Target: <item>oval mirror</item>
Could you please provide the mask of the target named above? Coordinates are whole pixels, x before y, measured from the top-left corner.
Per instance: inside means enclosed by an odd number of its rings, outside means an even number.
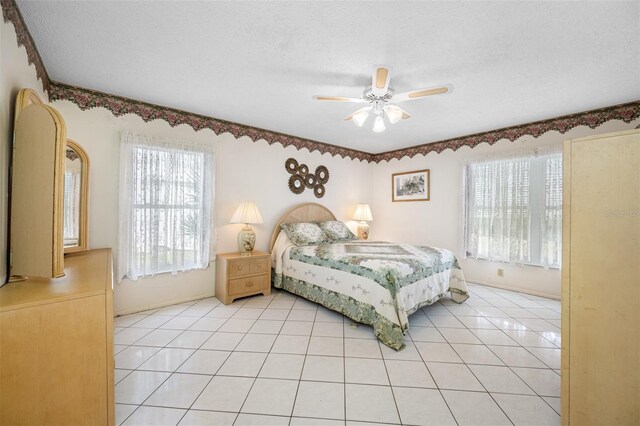
[[[75,142],[68,139],[66,148],[65,157],[64,190],[64,202],[63,206],[64,216],[63,236],[65,253],[88,249],[88,237],[87,233],[88,223],[88,216],[87,212],[88,204],[88,190],[89,160],[87,155],[83,148]]]

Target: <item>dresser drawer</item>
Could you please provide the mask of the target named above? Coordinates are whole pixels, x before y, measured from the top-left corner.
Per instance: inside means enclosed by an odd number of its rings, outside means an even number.
[[[228,266],[228,274],[230,278],[238,277],[248,275],[250,274],[250,259],[234,259],[229,261]]]
[[[269,283],[266,275],[260,275],[256,276],[241,278],[231,279],[229,280],[228,291],[229,295],[234,295],[267,288]]]
[[[255,259],[251,259],[250,262],[250,273],[252,274],[265,273],[269,270],[269,261],[270,259],[266,257],[262,257],[264,258]]]

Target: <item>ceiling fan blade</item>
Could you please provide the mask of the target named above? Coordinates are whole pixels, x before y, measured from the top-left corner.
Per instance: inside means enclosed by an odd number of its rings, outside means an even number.
[[[404,120],[411,118],[412,115],[408,112],[402,108],[398,107],[401,110],[402,114],[401,119]]]
[[[361,103],[366,102],[364,101],[366,100],[357,98],[341,97],[337,97],[321,96],[315,95],[317,96],[313,96],[313,99],[323,101],[347,102],[350,103]]]
[[[453,90],[453,85],[444,85],[444,86],[433,88],[423,89],[396,94],[392,97],[394,102],[399,102],[415,100],[430,96],[442,94],[450,94]]]
[[[387,93],[390,80],[390,72],[388,68],[383,66],[377,66],[373,74],[372,79],[372,90],[373,94],[378,96],[382,96]]]

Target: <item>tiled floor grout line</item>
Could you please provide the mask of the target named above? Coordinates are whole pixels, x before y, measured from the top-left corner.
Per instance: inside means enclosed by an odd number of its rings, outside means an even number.
[[[384,366],[387,377],[387,379],[389,383],[389,387],[391,391],[399,421],[401,425],[403,421],[402,417],[397,401],[392,383],[390,374],[389,373],[386,361],[383,357],[382,362]],[[346,356],[345,359],[346,361]]]
[[[536,390],[535,390],[526,382],[513,370],[512,366],[510,366],[505,363],[505,366],[517,377],[524,383],[526,387],[530,389],[533,393],[552,409],[552,410],[557,412],[541,394],[540,396]],[[522,347],[533,356],[541,362],[552,370],[554,370],[549,365],[542,360],[538,358],[535,354],[530,351],[529,348],[523,345],[519,345]],[[497,357],[500,359],[500,357],[488,346],[490,345],[486,345],[487,349]],[[476,378],[480,383],[480,379],[476,376],[472,369],[470,369],[472,373]],[[544,338],[545,337],[539,334],[539,333],[534,331],[534,333],[535,333],[544,339],[548,341],[548,340]],[[491,392],[488,392],[494,400],[495,401]],[[528,311],[529,308],[524,308],[520,307]],[[549,342],[551,343],[555,346],[555,342]],[[499,403],[498,405],[502,410],[502,408]],[[514,318],[515,320],[519,322],[517,318]],[[539,317],[542,319],[546,321],[546,319]],[[501,330],[505,335],[504,330]],[[505,415],[509,416],[507,414],[505,411]],[[452,347],[455,352],[455,348]],[[492,303],[488,301],[487,301],[488,303]],[[482,299],[484,300],[486,301],[486,299]],[[456,314],[452,312],[454,315]],[[496,393],[498,392],[493,392]]]
[[[464,364],[466,367],[471,373],[476,380],[482,387],[494,402],[496,405],[502,412],[509,421],[515,426],[515,424],[513,421],[504,410],[502,406],[495,399],[493,395],[489,391],[486,387],[484,383],[479,379],[473,369],[469,368],[466,362]],[[462,359],[462,358],[456,349],[452,346],[451,346],[456,354]],[[464,363],[464,358],[463,361]]]
[[[460,358],[463,362],[463,363],[468,369],[478,382],[485,390],[496,404],[509,420],[513,423],[511,419],[504,410],[500,404],[496,401],[491,392],[488,391],[485,386],[472,369],[467,366],[470,365],[484,365],[482,364],[478,364],[474,363],[468,364],[464,360],[453,345],[454,344],[466,344],[464,343],[453,343],[446,339],[446,337],[442,336],[445,340],[446,342],[454,351]],[[481,343],[483,344],[475,344],[478,346],[484,346],[495,356],[502,362],[503,362],[503,366],[505,366],[517,376],[528,388],[532,390],[536,396],[543,400],[548,405],[549,405],[547,401],[540,395],[534,390],[514,371],[494,352],[488,346],[488,345],[483,342]],[[551,369],[544,361],[540,360],[538,360],[548,367],[540,370],[547,370]],[[457,317],[453,311],[449,310],[445,305],[445,307],[451,314],[457,318]],[[422,356],[422,355],[419,350],[418,353],[422,359],[426,366],[426,362]],[[467,327],[465,329],[469,331],[473,334],[473,331]],[[439,328],[438,327],[434,325],[437,331],[440,332]],[[412,338],[410,334],[409,335],[415,346],[415,343]],[[434,381],[438,387],[439,391],[440,390],[439,386],[435,380]],[[535,354],[531,353],[531,355],[538,359],[538,357],[535,357]],[[496,366],[492,364],[488,364],[486,365],[494,366]],[[427,365],[427,369],[430,373],[430,371]],[[504,334],[504,330],[499,330],[502,331]],[[504,346],[502,345],[495,345],[498,346]],[[480,298],[482,297],[478,296],[476,296]],[[529,352],[530,353],[531,352],[527,350],[527,352]],[[497,392],[492,392],[495,393],[499,393]],[[524,346],[520,346],[523,347],[524,349]],[[549,407],[552,408],[553,410],[553,407]],[[447,327],[442,327],[445,328]],[[446,403],[446,398],[445,401]],[[447,405],[448,407],[448,402]]]
[[[174,371],[170,372],[169,376],[152,391],[143,402],[139,404],[135,410],[128,416],[124,419],[122,423],[125,423],[127,419],[133,415],[140,407],[143,407],[146,401],[168,380],[178,371],[181,366],[185,363],[196,353],[198,349],[195,349],[192,354],[181,363]],[[183,330],[180,334],[173,339],[169,341],[166,345],[160,348],[152,357],[163,349],[167,348],[168,343],[169,344],[183,333],[186,331],[189,331],[188,328]],[[220,303],[215,305],[199,318],[201,319],[207,317],[205,316],[220,305]],[[215,373],[211,377],[207,384],[199,394],[191,405],[192,406],[201,394],[211,381],[215,375]],[[139,370],[139,367],[143,365],[150,357],[144,361],[129,374],[133,373],[135,371],[149,371],[147,370]],[[173,319],[174,318],[178,317],[189,308],[186,309],[177,314],[173,315]],[[219,328],[221,328],[233,315],[225,319],[225,321],[221,324]],[[166,322],[158,326],[153,330],[157,330],[161,329],[160,327],[170,320],[167,320]],[[187,409],[179,421],[185,416],[189,409]],[[225,360],[226,361],[233,351],[230,351],[229,354]],[[191,307],[198,303],[196,300],[190,307]],[[224,362],[220,364],[220,366],[216,372],[221,368]],[[201,347],[206,341],[206,340],[199,346]],[[134,344],[128,346],[135,346],[135,341]],[[135,323],[130,326],[131,327],[135,325]],[[215,334],[215,330],[212,335]],[[154,315],[151,314],[147,316]],[[154,371],[158,372],[157,370]]]
[[[408,337],[413,344],[420,359],[424,365],[440,396],[445,403],[449,412],[457,426],[459,423],[443,393],[428,367],[421,353],[417,348],[413,340],[412,336],[408,333]]]
[[[291,410],[291,415],[289,421],[289,425],[293,416],[300,388],[300,384],[302,383],[302,377],[304,373],[304,369],[306,364],[308,352],[311,341],[311,334],[307,342],[307,343],[304,355],[303,362],[300,372],[300,374],[297,385],[293,403]],[[315,325],[315,321],[319,309],[317,307],[314,315],[314,319],[312,323],[312,328],[311,333],[313,332],[313,328]]]
[[[259,378],[260,373],[264,367],[270,353],[277,340],[277,336],[279,336],[281,330],[284,326],[284,322],[289,315],[292,309],[295,304],[295,299],[287,313],[287,314],[279,331],[269,349],[254,379],[244,400],[239,409],[235,419],[234,424],[238,421],[238,419],[242,412],[242,409],[246,403],[253,388],[255,384]],[[266,310],[278,297],[273,297],[270,302],[265,309]],[[248,330],[243,339],[237,344],[239,345],[249,333]],[[294,403],[295,405],[295,398]]]
[[[214,377],[216,377],[217,373],[233,353],[232,349],[227,356],[220,364],[220,365],[213,374],[210,379],[198,394],[180,419],[177,423],[178,425],[190,411],[195,403],[213,380]],[[175,369],[174,373],[172,375],[180,369],[199,349],[212,337],[217,333],[216,329],[208,339],[204,340],[198,348],[194,351],[192,355],[187,358],[179,367]],[[205,318],[208,313],[220,305],[216,305],[203,316],[200,318]],[[220,328],[230,319],[234,316],[232,314],[224,323],[220,325]],[[149,397],[155,393],[154,391]]]
[[[158,389],[174,374],[170,373],[165,380],[164,380],[152,391],[142,403],[138,404],[135,410],[134,410],[119,424],[124,424],[127,420],[129,418],[135,414],[144,404],[151,396]],[[145,360],[128,374],[127,376],[138,370],[138,366],[139,367],[147,361],[150,357],[146,360]],[[160,326],[158,326],[147,334],[147,335],[154,331],[155,330],[159,329]],[[180,314],[174,314],[173,318],[177,317]],[[199,301],[194,301],[194,302],[190,307],[197,303]],[[162,348],[157,351],[153,356],[159,352]],[[128,328],[132,326],[136,324],[135,323],[127,327]],[[184,311],[189,308],[185,308],[184,310],[179,313],[184,312]],[[139,340],[145,337],[146,335],[138,339]],[[133,343],[132,345],[128,345],[128,347],[133,346],[134,346]],[[167,320],[166,322],[162,324],[162,325],[169,321],[171,320]],[[147,317],[152,315],[154,314],[149,314],[151,315],[147,315]],[[143,320],[140,320],[136,322],[139,322]],[[144,371],[145,370],[141,370],[139,371]]]
[[[145,406],[145,402],[168,380],[175,374],[184,374],[182,373],[178,373],[178,370],[209,340],[207,339],[196,349],[194,350],[192,354],[179,365],[174,371],[170,372],[170,375],[152,392],[149,395],[130,415],[129,417],[135,413],[140,407]],[[193,406],[197,400],[201,395],[217,374],[217,373],[235,350],[235,349],[240,343],[240,342],[231,350],[225,359],[218,368],[213,374],[210,379],[207,383],[199,393],[191,404],[190,407],[185,410],[185,412],[178,422],[179,423]],[[209,338],[213,337],[218,331],[221,328],[231,319],[234,317],[234,316],[244,304],[246,304],[246,300],[245,303],[238,308],[239,309],[228,317],[226,317],[224,322],[215,330]],[[206,316],[214,309],[221,305],[221,303],[218,303],[201,316],[196,318],[200,318],[191,325],[192,326],[199,321],[204,318],[210,318]],[[172,342],[186,331],[202,331],[200,330],[191,330],[189,328],[182,330],[182,333],[181,333],[160,349],[161,350],[165,348]],[[180,316],[184,312],[190,308],[188,308],[173,316],[174,318]],[[157,327],[156,330],[159,329],[162,325],[171,320],[169,320]],[[140,370],[136,369],[132,371],[148,371],[146,370]],[[191,307],[197,305],[197,300]],[[140,366],[144,364],[147,361],[143,361]],[[214,318],[222,319],[218,317],[210,317]],[[257,321],[257,319],[254,319],[254,323],[252,325]],[[258,379],[254,378],[254,383]],[[245,336],[249,333],[243,333]],[[183,407],[179,409],[184,409]],[[123,423],[127,420],[125,419]],[[136,324],[134,323],[132,326]]]
[[[236,415],[235,421],[237,421],[248,398],[262,370],[263,370],[267,360],[272,353],[274,347],[277,340],[280,336],[302,336],[308,338],[303,361],[290,415],[289,416],[289,422],[293,420],[293,415],[298,398],[302,378],[309,354],[310,345],[314,337],[334,337],[329,332],[329,336],[317,335],[313,334],[316,328],[316,323],[333,323],[341,325],[343,369],[344,409],[344,421],[347,422],[347,385],[350,384],[347,380],[346,375],[346,360],[348,357],[346,351],[346,340],[349,339],[368,341],[373,339],[363,338],[357,335],[347,337],[345,330],[345,316],[340,322],[332,321],[319,321],[318,316],[321,309],[316,308],[313,321],[300,321],[297,319],[289,319],[297,300],[305,300],[299,297],[291,297],[292,303],[288,309],[282,309],[275,307],[270,309],[288,310],[287,315],[281,320],[274,318],[261,318],[262,316],[273,302],[278,299],[276,294],[265,307],[260,304],[246,306],[248,301],[237,306],[236,311],[224,318],[224,322],[214,331],[206,330],[190,330],[191,327],[204,318],[214,318],[223,319],[219,317],[207,317],[213,310],[222,306],[220,303],[214,305],[201,315],[184,315],[182,314],[200,303],[200,301],[194,301],[179,312],[171,315],[171,318],[160,324],[154,328],[150,328],[149,332],[140,337],[131,344],[119,345],[124,347],[121,352],[133,346],[138,347],[148,347],[143,345],[137,345],[135,344],[156,330],[178,330],[181,332],[163,346],[147,346],[158,349],[155,353],[141,362],[136,368],[131,370],[124,376],[119,379],[119,383],[124,380],[134,371],[143,371],[164,372],[160,370],[144,370],[139,368],[151,358],[164,349],[186,349],[194,351],[173,371],[163,371],[170,375],[153,390],[141,404],[122,404],[136,407],[134,411],[121,422],[125,421],[130,417],[142,406],[157,407],[153,405],[144,405],[155,392],[170,378],[175,374],[178,374],[178,370],[199,350],[225,351],[230,352],[213,375],[205,374],[211,376],[209,381],[187,409],[178,408],[185,411],[181,419],[191,410],[193,406],[204,390],[218,373],[224,364],[234,352],[266,354],[262,363],[242,404]],[[485,330],[492,330],[498,331],[509,338],[515,341],[515,345],[497,345],[493,344],[494,346],[521,347],[529,354],[546,366],[545,368],[539,367],[517,367],[520,368],[538,370],[547,370],[557,372],[544,361],[529,349],[532,348],[550,349],[557,350],[559,349],[554,341],[551,341],[541,334],[546,332],[539,332],[524,324],[517,318],[511,316],[509,311],[505,312],[498,306],[492,305],[491,300],[500,300],[497,298],[484,299],[481,295],[474,292],[475,287],[471,290],[475,299],[489,304],[503,313],[506,317],[498,317],[482,314],[473,305],[463,305],[477,313],[477,315],[464,315],[465,309],[456,314],[456,309],[449,309],[450,306],[457,306],[451,303],[438,303],[447,313],[443,315],[452,317],[460,322],[460,317],[491,318],[499,319],[504,318],[522,324],[524,331],[532,333],[550,343],[552,347],[529,345],[526,346],[516,341],[506,332],[512,329],[500,327],[492,323],[494,328]],[[443,316],[439,312],[435,312],[428,314],[421,310],[421,315],[424,315],[433,327],[428,327],[433,329],[440,334],[446,344],[457,353],[458,353],[453,344],[484,346],[495,356],[502,361],[498,355],[489,347],[489,344],[482,341],[476,333],[479,330],[484,330],[483,328],[469,328],[466,323],[462,323],[463,328],[453,327],[439,327],[430,321],[430,316]],[[251,330],[259,321],[282,321],[277,333],[267,352],[258,350],[254,351],[250,351],[244,350],[236,351],[236,349],[249,334],[264,335],[275,335],[272,333],[252,333]],[[240,311],[244,307],[263,311],[257,318],[245,318],[239,317],[236,319],[251,320],[252,324],[247,330],[242,332],[230,331],[219,331],[222,327]],[[230,350],[223,350],[219,348],[203,349],[202,346],[217,333],[234,333],[243,335],[240,341]],[[210,332],[212,335],[205,339],[197,348],[180,346],[175,346],[169,347],[170,344],[188,331],[195,331]],[[470,343],[457,343],[453,340],[449,340],[441,334],[441,329],[448,329],[451,328],[467,331],[481,342],[480,344],[474,342]],[[283,330],[287,321],[308,322],[312,323],[310,334],[283,334]],[[462,365],[465,365],[471,372],[473,376],[481,385],[484,391],[477,391],[459,390],[465,392],[487,393],[506,416],[506,413],[493,397],[492,393],[512,395],[522,395],[509,392],[489,392],[473,371],[467,366],[472,365],[487,365],[496,366],[493,364],[468,364],[463,360]],[[173,319],[179,317],[185,318],[186,317],[195,318],[197,319],[186,328],[182,329],[160,328],[165,324]],[[525,383],[526,387],[533,391],[533,396],[543,400],[555,414],[556,410],[546,398],[557,398],[557,396],[545,395],[540,395],[511,368],[516,368],[503,362],[504,365],[523,382]],[[493,293],[508,302],[517,305],[517,308],[526,311],[530,309],[546,309],[556,312],[553,308],[552,302],[549,301],[546,305],[539,304],[539,307],[522,307],[518,303],[489,290],[483,293]],[[400,412],[393,387],[391,383],[391,377],[388,369],[387,362],[393,360],[387,358],[381,353],[384,367],[389,382],[388,386],[391,390],[399,420],[401,421]],[[144,317],[126,327],[118,326],[123,331],[129,328],[148,328],[146,327],[136,327],[136,324],[153,315],[164,315],[160,311],[165,308],[145,311]],[[450,413],[457,422],[442,391],[431,374],[431,371],[427,368],[428,373],[448,408]],[[534,318],[523,318],[537,321],[541,320],[553,327],[558,328],[555,324],[551,323],[548,319],[537,316]],[[411,335],[408,337],[414,346],[418,343],[439,343],[437,342],[430,342],[414,341]],[[351,358],[375,359],[379,360],[381,358],[356,356]],[[422,354],[416,350],[425,367],[427,362],[422,358]],[[319,380],[307,380],[313,382],[336,383],[334,382],[326,382]],[[321,357],[336,357],[333,355],[313,355]],[[354,383],[363,385],[376,386],[376,385],[368,383]],[[538,300],[523,298],[522,300],[531,300],[536,303]],[[293,380],[297,380],[295,379],[275,378],[272,379]],[[415,386],[415,388],[420,389],[429,389],[423,387]],[[412,327],[419,327],[423,326],[421,323]],[[257,415],[270,415],[262,413],[254,413]],[[185,372],[179,374],[199,374]],[[271,415],[278,417],[285,417],[287,416]],[[303,312],[306,309],[296,309]],[[411,388],[414,386],[399,386]],[[551,333],[560,333],[555,330]],[[197,410],[200,411],[213,411],[211,410]],[[181,303],[178,305],[186,305],[186,303]],[[378,386],[387,387],[386,384]],[[290,299],[285,296],[284,300]],[[402,359],[393,361],[404,361]],[[172,408],[170,407],[161,406],[165,408]],[[282,292],[284,295],[289,293]],[[484,308],[479,307],[480,311]],[[234,377],[229,374],[228,377]],[[358,422],[361,420],[353,420]],[[515,329],[512,331],[519,331]]]

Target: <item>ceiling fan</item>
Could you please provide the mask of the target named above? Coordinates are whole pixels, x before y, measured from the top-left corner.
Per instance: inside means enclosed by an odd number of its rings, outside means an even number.
[[[383,66],[377,66],[373,74],[371,86],[365,89],[362,99],[345,97],[316,96],[312,97],[317,100],[324,101],[344,102],[353,103],[366,103],[368,105],[357,110],[343,119],[347,121],[351,120],[359,127],[361,128],[371,114],[375,116],[373,131],[378,133],[383,132],[386,128],[384,120],[385,115],[391,124],[394,124],[401,120],[405,120],[411,118],[411,114],[402,108],[396,105],[396,103],[421,99],[430,96],[442,94],[447,94],[453,92],[453,86],[449,84],[443,86],[404,92],[395,94],[392,88],[389,87],[390,79],[390,73],[388,68]]]

